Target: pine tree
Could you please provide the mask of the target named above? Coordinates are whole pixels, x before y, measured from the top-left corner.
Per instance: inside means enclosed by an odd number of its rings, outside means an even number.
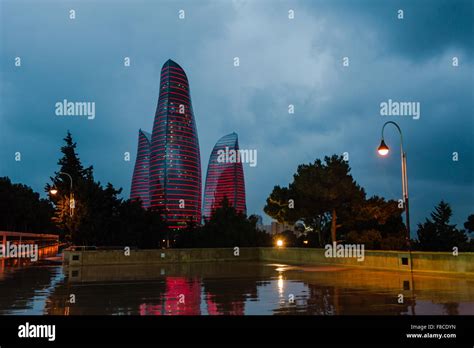
[[[460,250],[466,248],[467,237],[464,232],[457,229],[455,224],[449,224],[452,214],[452,210],[449,204],[443,201],[441,201],[430,215],[432,219],[426,219],[425,223],[418,225],[418,232],[419,246],[421,250],[432,251],[452,251],[452,247],[456,247]]]
[[[63,237],[77,245],[99,246],[106,245],[120,245],[150,247],[158,247],[159,234],[165,227],[159,211],[153,212],[144,210],[140,204],[122,200],[119,196],[122,190],[114,188],[113,184],[107,183],[104,188],[100,182],[94,182],[92,166],[85,168],[76,152],[76,145],[69,131],[64,139],[65,145],[61,147],[62,156],[58,162],[60,169],[51,179],[51,183],[44,186],[47,192],[54,188],[58,191],[55,195],[49,194],[56,207],[54,221],[61,230]],[[68,198],[73,195],[75,203],[74,213],[72,216]],[[70,181],[68,174],[72,179],[72,191]]]
[[[63,139],[65,143],[61,148],[62,156],[57,163],[60,167],[59,171],[55,172],[54,177],[51,177],[52,184],[48,184],[44,187],[47,193],[53,189],[57,191],[55,195],[50,194],[50,198],[56,207],[55,215],[53,220],[56,224],[63,232],[63,236],[67,239],[74,239],[79,227],[80,222],[87,210],[80,193],[84,192],[85,187],[93,184],[93,167],[84,168],[76,151],[77,144],[73,140],[71,133],[68,131],[66,137]],[[71,207],[71,197],[74,201],[74,208]]]
[[[469,215],[467,220],[464,224],[465,229],[472,233],[473,231],[474,233],[474,214],[470,214],[472,215]]]

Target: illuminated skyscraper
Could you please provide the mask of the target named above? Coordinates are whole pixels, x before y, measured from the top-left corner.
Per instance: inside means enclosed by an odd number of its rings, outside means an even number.
[[[192,220],[199,223],[201,219],[201,173],[199,144],[192,106],[188,79],[183,69],[172,60],[168,60],[163,66],[161,71],[160,90],[153,128],[151,143],[150,164],[150,181],[151,207],[161,209],[166,220],[171,228],[184,228],[187,221]]]
[[[238,137],[236,133],[231,133],[218,140],[211,153],[207,171],[204,195],[204,205],[203,214],[205,218],[209,218],[214,210],[220,207],[223,198],[227,197],[231,205],[239,212],[246,213],[246,208],[245,185],[243,169],[239,154]],[[232,153],[237,155],[224,156]]]
[[[142,202],[144,207],[147,208],[150,206],[149,176],[150,156],[150,147],[151,135],[148,133],[140,129],[138,139],[138,148],[132,180],[130,195],[130,199],[140,199]]]

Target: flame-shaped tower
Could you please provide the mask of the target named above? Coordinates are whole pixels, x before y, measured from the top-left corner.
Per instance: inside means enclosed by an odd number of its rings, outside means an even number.
[[[151,139],[150,164],[150,195],[151,207],[160,209],[170,228],[183,228],[191,219],[198,224],[201,220],[201,172],[199,143],[193,111],[188,80],[184,70],[172,60],[168,60],[163,66],[161,71],[160,90]]]

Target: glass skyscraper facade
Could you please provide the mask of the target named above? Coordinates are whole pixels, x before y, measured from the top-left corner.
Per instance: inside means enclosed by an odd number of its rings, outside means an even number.
[[[204,207],[203,212],[204,218],[208,219],[212,214],[215,209],[219,208],[224,197],[227,197],[231,205],[239,212],[246,213],[246,208],[245,185],[243,169],[239,154],[239,150],[238,137],[236,133],[231,133],[219,139],[215,145],[211,153],[208,166],[204,194]],[[237,155],[229,155],[233,153]]]
[[[222,201],[226,196],[231,205],[239,212],[246,214],[246,199],[244,174],[239,149],[238,137],[236,133],[229,134],[218,140],[211,153],[208,166],[203,200],[202,201],[200,150],[190,93],[189,82],[183,69],[175,61],[169,60],[161,68],[160,89],[153,127],[152,134],[139,130],[138,149],[132,180],[130,199],[141,199],[144,207],[160,210],[170,229],[178,229],[186,227],[188,222],[201,223],[203,217],[207,219],[211,217],[213,211],[221,206]],[[222,160],[220,154],[227,154]],[[234,151],[234,156],[227,156]]]
[[[150,153],[151,135],[148,133],[140,129],[138,137],[138,149],[132,179],[130,195],[130,199],[141,199],[144,208],[148,208],[150,205],[150,192],[149,177]]]
[[[201,172],[199,144],[191,100],[189,84],[187,77],[183,69],[172,60],[168,60],[163,66],[161,71],[160,90],[151,139],[150,160],[150,204],[152,208],[160,208],[170,228],[183,228],[191,220],[199,224],[201,220]]]

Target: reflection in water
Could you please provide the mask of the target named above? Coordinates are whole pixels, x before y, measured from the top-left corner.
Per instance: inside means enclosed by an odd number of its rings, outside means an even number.
[[[150,298],[144,303],[140,304],[139,311],[140,315],[168,315],[172,314],[181,315],[200,315],[201,313],[200,307],[201,301],[201,285],[198,279],[192,279],[188,280],[183,277],[167,277],[165,282],[166,284],[166,289],[164,295],[159,298],[155,301]]]
[[[39,254],[40,260],[33,262],[27,258],[18,258],[0,259],[0,315],[9,314],[17,315],[28,314],[43,314],[49,297],[58,283],[64,280],[64,276],[61,267],[55,266],[41,259],[42,258],[58,255],[58,245],[39,248]]]
[[[26,267],[30,265],[36,264],[37,261],[33,261],[29,258],[0,258],[0,281],[9,273],[13,272],[20,268]],[[51,245],[49,246],[45,246],[38,249],[38,259],[44,259],[53,256],[57,256],[59,249],[59,245]]]
[[[412,276],[406,273],[374,271],[328,266],[295,266],[241,262],[180,264],[145,266],[132,265],[124,266],[93,266],[81,268],[69,268],[40,262],[26,266],[6,266],[0,278],[0,314],[101,315],[228,315],[297,314],[320,315],[375,315],[474,314],[474,279],[421,275]],[[75,298],[75,303],[71,303],[71,293]],[[400,294],[404,300],[399,304]]]

